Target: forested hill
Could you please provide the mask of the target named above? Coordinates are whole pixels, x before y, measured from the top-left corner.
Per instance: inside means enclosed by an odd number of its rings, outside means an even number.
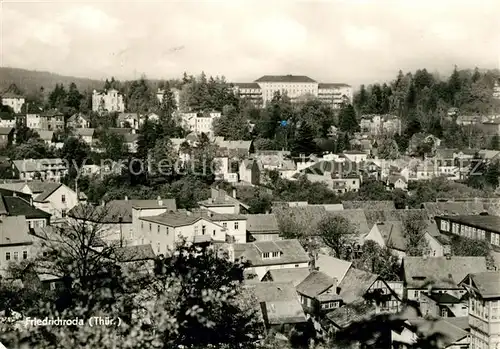
[[[24,91],[28,94],[38,91],[42,87],[47,91],[51,91],[55,88],[56,84],[63,84],[68,87],[73,81],[81,92],[88,89],[99,89],[103,87],[104,81],[68,76],[59,75],[54,73],[5,67],[0,67],[0,92],[5,90],[14,83],[21,91]]]

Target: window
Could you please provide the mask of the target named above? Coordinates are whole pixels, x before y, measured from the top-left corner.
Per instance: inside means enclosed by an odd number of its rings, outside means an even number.
[[[160,243],[157,243],[157,253],[160,253]]]
[[[272,258],[277,258],[281,255],[280,254],[279,252],[272,252]]]
[[[166,227],[166,233],[168,237],[169,234],[169,227]]]
[[[66,198],[65,195],[61,195],[61,202],[64,203],[66,202]]]
[[[141,229],[145,228],[144,227],[144,222],[141,221]]]
[[[7,262],[8,261],[11,259],[11,255],[10,252],[6,252],[5,258]]]
[[[66,209],[62,209],[61,212],[62,217],[66,217]]]
[[[213,236],[217,235],[216,234],[216,230],[213,230]]]
[[[26,251],[23,251],[23,258],[25,261],[28,257],[28,251],[24,250]]]
[[[152,225],[150,222],[149,227],[149,231],[152,231]]]
[[[442,308],[441,311],[441,317],[447,317],[447,310],[446,308]]]
[[[223,222],[223,228],[226,229],[227,229],[227,222]]]
[[[238,230],[239,226],[239,224],[240,223],[236,222],[234,224],[234,229],[237,230]]]
[[[18,260],[19,254],[17,251],[16,252],[15,251],[13,255],[14,259],[14,260]]]
[[[202,227],[202,235],[205,235],[206,231],[206,227],[204,224]]]
[[[157,228],[157,232],[159,235],[160,231],[160,225],[158,225]]]
[[[262,254],[262,258],[265,259],[266,259],[270,258],[270,254],[269,252],[265,252]]]

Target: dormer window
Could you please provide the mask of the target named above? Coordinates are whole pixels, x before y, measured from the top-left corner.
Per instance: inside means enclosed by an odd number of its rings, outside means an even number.
[[[278,251],[274,252],[266,252],[262,253],[262,258],[265,259],[275,259],[280,257],[280,252]]]

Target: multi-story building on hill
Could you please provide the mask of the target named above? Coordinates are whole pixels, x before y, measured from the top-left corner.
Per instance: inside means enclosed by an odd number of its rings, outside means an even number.
[[[111,89],[106,91],[98,91],[94,90],[92,97],[92,110],[96,112],[98,111],[119,112],[125,112],[125,106],[123,97],[116,89]]]
[[[500,86],[497,80],[494,85],[493,92],[493,98],[498,99],[500,99]]]
[[[302,97],[311,96],[315,97],[337,109],[344,103],[352,101],[352,87],[346,84],[336,83],[319,83],[307,76],[293,75],[265,75],[251,83],[234,83],[234,89],[241,97],[245,97],[257,104],[264,106],[271,101],[276,92],[287,95],[293,103],[301,99]]]
[[[16,113],[20,113],[22,107],[25,102],[25,98],[22,96],[9,92],[1,94],[1,101],[2,105],[11,107],[14,112]]]

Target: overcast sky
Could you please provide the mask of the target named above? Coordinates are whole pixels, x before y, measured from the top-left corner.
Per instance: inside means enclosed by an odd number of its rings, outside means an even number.
[[[498,68],[500,60],[500,0],[418,0],[258,1],[231,0],[225,1],[166,1],[158,2],[91,1],[9,2],[1,2],[2,41],[1,54],[2,66],[50,71],[62,74],[103,79],[113,75],[121,79],[139,77],[142,73],[151,78],[179,78],[184,70],[195,75],[202,71],[212,75],[225,75],[228,80],[237,82],[252,81],[265,74],[302,74],[323,82],[370,83],[394,78],[399,69],[406,71],[424,67],[448,75],[455,63],[462,68]]]

